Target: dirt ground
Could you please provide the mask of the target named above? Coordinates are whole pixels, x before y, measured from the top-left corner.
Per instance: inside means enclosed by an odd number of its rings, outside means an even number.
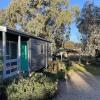
[[[59,84],[59,90],[58,95],[52,100],[100,100],[100,76],[94,76],[90,73],[85,73],[77,72],[79,73],[74,73],[71,75],[70,76],[70,80],[64,81],[60,81]]]

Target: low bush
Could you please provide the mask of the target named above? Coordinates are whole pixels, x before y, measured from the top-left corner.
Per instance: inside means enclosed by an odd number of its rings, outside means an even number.
[[[59,61],[51,61],[53,62],[49,62],[48,69],[49,72],[55,72],[56,73],[59,69]]]
[[[57,61],[50,62],[47,70],[48,72],[57,73],[62,69],[65,69],[65,63],[64,63],[61,61],[57,60]],[[69,64],[69,63],[70,62],[66,63]]]
[[[60,80],[65,80],[66,78],[66,74],[68,73],[68,69],[69,71],[71,64],[72,66],[72,61],[68,60],[63,61],[63,62],[58,60],[57,61],[51,62],[49,64],[48,68],[45,70],[49,72],[51,71],[53,71],[51,72],[55,74],[57,79]],[[53,76],[54,76],[54,75],[53,74]]]
[[[23,100],[21,99],[26,100],[42,100],[46,99],[46,100],[53,95],[54,95],[57,89],[56,79],[55,81],[51,79],[51,78],[47,76],[42,73],[34,73],[30,76],[32,77],[24,78],[20,78],[19,80],[15,79],[13,81],[11,85],[10,83],[7,87],[7,91],[8,97],[9,100]]]

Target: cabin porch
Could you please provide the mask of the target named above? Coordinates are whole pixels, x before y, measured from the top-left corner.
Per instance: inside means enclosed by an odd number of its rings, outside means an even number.
[[[19,73],[24,71],[28,71],[29,70],[28,66],[29,68],[28,61],[28,42],[29,38],[24,36],[21,36],[17,34],[13,34],[9,32],[0,32],[0,77],[4,79],[15,75]]]

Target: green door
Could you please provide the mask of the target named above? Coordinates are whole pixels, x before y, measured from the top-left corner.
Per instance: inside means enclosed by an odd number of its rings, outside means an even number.
[[[21,42],[21,71],[24,72],[28,72],[28,51],[27,42]]]

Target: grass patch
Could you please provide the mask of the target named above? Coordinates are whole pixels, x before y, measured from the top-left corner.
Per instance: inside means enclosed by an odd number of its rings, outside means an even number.
[[[94,75],[99,76],[100,74],[100,67],[91,66],[87,66],[85,67],[87,71]]]
[[[99,77],[100,73],[100,67],[90,65],[76,64],[75,65],[70,67],[68,73],[77,72],[79,71],[85,73],[85,72],[89,72],[94,75],[98,75]]]
[[[77,64],[73,65],[75,66],[71,66],[69,71],[76,71],[87,72],[86,68],[83,66],[81,66]]]

